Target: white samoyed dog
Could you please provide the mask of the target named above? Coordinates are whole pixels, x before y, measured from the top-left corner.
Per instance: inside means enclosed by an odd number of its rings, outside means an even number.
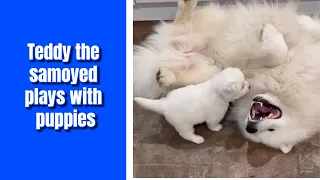
[[[229,118],[237,122],[244,136],[255,142],[260,142],[269,146],[279,149],[284,153],[288,153],[294,145],[310,137],[319,131],[320,123],[320,104],[320,59],[320,22],[307,16],[298,14],[294,5],[290,3],[284,4],[271,4],[254,2],[244,5],[239,3],[235,5],[224,8],[214,4],[206,6],[198,10],[192,11],[197,4],[197,0],[179,0],[178,10],[175,21],[171,23],[162,23],[155,27],[155,32],[149,36],[143,45],[135,46],[133,63],[134,97],[157,98],[162,96],[171,90],[183,86],[205,82],[215,73],[226,67],[236,67],[241,69],[252,88],[247,95],[234,102]]]
[[[219,131],[223,127],[220,123],[227,111],[229,106],[229,103],[243,96],[248,92],[250,87],[248,82],[246,81],[242,72],[237,68],[227,68],[214,76],[206,82],[195,85],[191,85],[173,90],[164,98],[156,100],[135,97],[134,100],[140,105],[145,108],[156,112],[164,116],[167,120],[179,133],[181,137],[197,144],[200,144],[204,142],[204,137],[195,134],[194,129],[194,125],[205,122],[211,131]]]

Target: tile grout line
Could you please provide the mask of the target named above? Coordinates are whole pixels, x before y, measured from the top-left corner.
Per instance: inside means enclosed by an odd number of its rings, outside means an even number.
[[[300,178],[301,177],[301,173],[300,162],[300,153],[299,152],[295,152],[297,153],[297,177]]]
[[[210,158],[211,172],[211,176],[213,172],[212,173],[213,169],[213,163],[214,165],[213,160],[213,155],[214,151],[213,153],[214,149],[214,146],[213,148],[214,144],[215,143],[211,142],[211,148],[210,153],[211,155],[210,156],[211,160]]]
[[[145,119],[149,111],[146,110],[145,113],[143,120],[141,125],[140,130],[138,133],[135,145],[136,147],[137,150],[139,145],[140,147],[140,142],[139,144],[140,139],[140,135],[145,121]],[[133,163],[134,164],[135,164],[134,160]]]
[[[186,163],[154,163],[150,162],[148,163],[134,163],[137,165],[149,165],[160,166],[175,165],[190,166],[200,166],[198,165],[204,166],[208,166],[212,167],[211,162],[210,164],[200,163],[194,163],[190,164]]]
[[[148,112],[147,110],[144,110],[144,115],[143,120],[139,128],[139,131],[135,131],[137,132],[133,131],[133,133],[137,133],[138,134],[137,137],[135,145],[137,146],[140,136],[141,131],[145,120],[146,116]]]
[[[146,118],[149,111],[148,110],[144,110],[144,115],[143,120],[140,126],[140,131],[139,134],[141,132]]]
[[[144,123],[146,116],[148,113],[149,112],[145,110],[145,114],[141,125],[140,130],[138,133],[137,138],[135,143],[135,147],[136,147],[133,151],[133,160],[132,164],[133,162],[133,170],[132,168],[133,172],[133,177],[135,177],[135,171],[134,173],[135,169],[134,171],[135,167],[134,169],[135,166],[134,165],[138,165],[137,164],[134,160],[134,151],[138,149],[140,145],[139,140],[140,142],[140,136]]]

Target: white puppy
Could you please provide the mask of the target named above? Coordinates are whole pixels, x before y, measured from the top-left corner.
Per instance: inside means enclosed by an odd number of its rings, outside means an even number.
[[[194,125],[205,122],[211,131],[218,131],[223,127],[220,123],[228,109],[229,103],[243,96],[248,92],[250,87],[248,82],[246,81],[242,72],[237,68],[228,68],[215,74],[211,79],[203,83],[196,85],[191,85],[171,91],[166,97],[158,100],[154,100],[137,97],[133,99],[143,107],[164,115],[168,122],[179,132],[180,136],[187,140],[191,141],[197,144],[200,144],[204,142],[204,138],[194,133]]]

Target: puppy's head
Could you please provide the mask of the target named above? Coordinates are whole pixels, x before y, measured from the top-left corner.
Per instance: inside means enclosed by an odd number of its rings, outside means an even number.
[[[249,83],[245,80],[244,75],[238,68],[227,68],[223,70],[218,77],[219,79],[220,77],[220,84],[215,85],[217,86],[221,86],[222,88],[220,93],[227,101],[231,101],[230,102],[235,100],[238,99],[244,95],[249,91],[250,87]]]

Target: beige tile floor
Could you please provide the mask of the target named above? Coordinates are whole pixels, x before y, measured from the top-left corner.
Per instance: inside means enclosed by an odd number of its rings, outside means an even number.
[[[248,141],[239,134],[236,126],[228,122],[224,122],[224,127],[222,131],[218,132],[211,132],[203,125],[197,126],[196,133],[205,137],[205,143],[200,145],[196,145],[181,138],[175,130],[167,123],[163,117],[155,113],[145,110],[134,103],[133,136],[134,143],[133,147],[134,153],[134,177],[236,177],[320,177],[320,138],[318,134],[311,139],[298,145],[289,154],[283,154],[278,150],[266,147],[266,146]],[[146,35],[151,33],[154,22],[134,22],[134,43],[138,43],[142,42]]]

